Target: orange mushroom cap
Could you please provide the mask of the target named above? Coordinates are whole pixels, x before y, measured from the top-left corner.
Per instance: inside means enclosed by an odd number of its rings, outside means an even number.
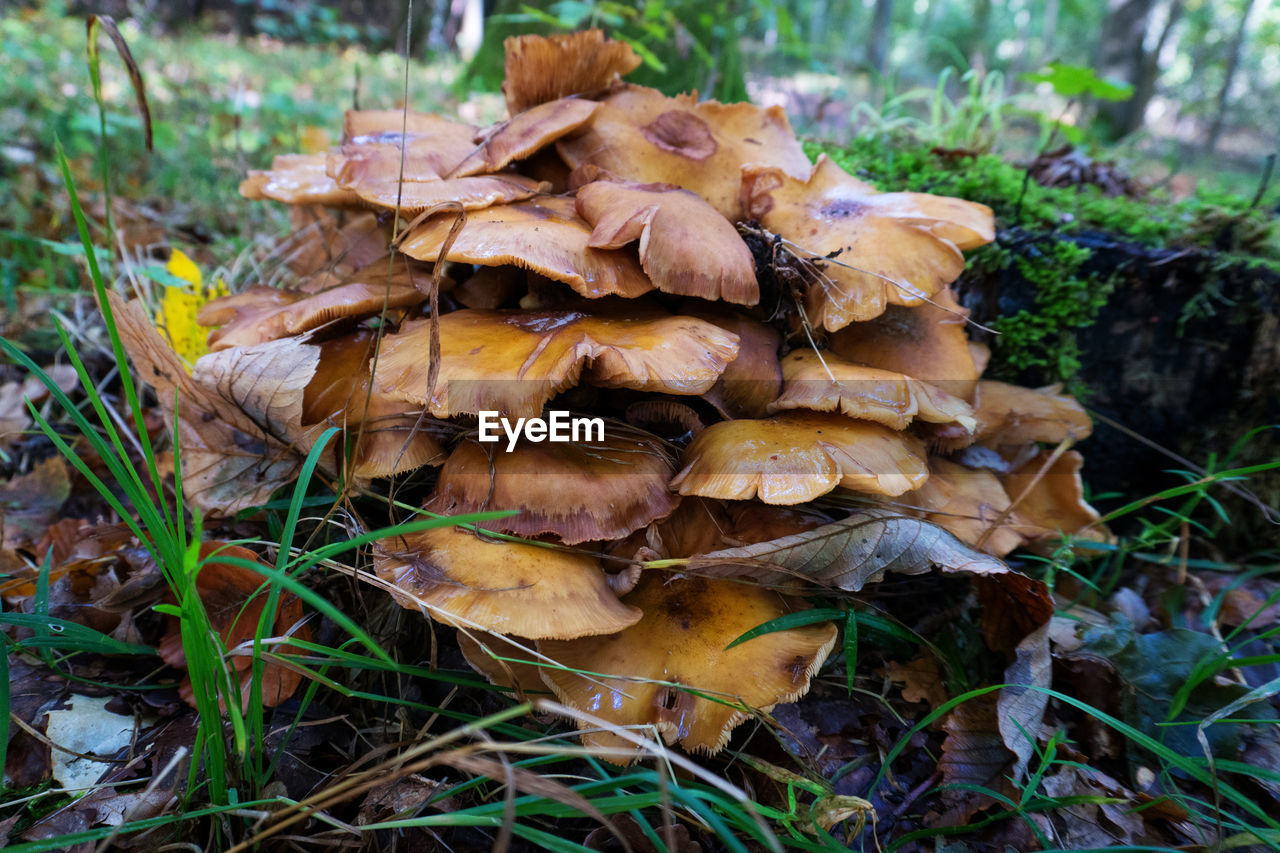
[[[487,510],[519,510],[521,514],[485,523],[487,529],[528,537],[551,533],[570,545],[588,541],[620,538],[672,512],[680,499],[666,487],[674,471],[671,460],[657,440],[638,431],[614,429],[605,433],[603,440],[577,443],[532,443],[524,439],[513,451],[497,444],[487,445],[468,439],[459,444],[441,470],[435,492],[425,507],[435,513],[451,515]]]
[[[424,610],[435,620],[457,627],[476,628],[538,639],[564,639],[618,632],[641,619],[640,611],[620,602],[609,586],[598,561],[590,556],[531,544],[486,540],[458,527],[442,527],[377,541],[374,568],[379,577],[393,585],[390,593],[403,608]]]
[[[450,177],[458,177],[495,172],[516,160],[529,157],[554,141],[579,128],[589,120],[598,106],[597,102],[575,98],[562,98],[535,106],[481,133],[482,143],[451,171]]]
[[[641,64],[641,59],[628,43],[606,39],[600,29],[590,29],[566,35],[529,35],[507,38],[504,42],[505,61],[503,90],[510,114],[515,115],[539,104],[574,95],[594,96],[603,92]]]
[[[854,324],[829,337],[830,350],[850,361],[902,374],[931,384],[954,396],[972,402],[980,371],[974,361],[964,329],[967,312],[960,307],[948,289],[935,296],[933,302],[913,307],[889,306],[881,316],[871,321]]]
[[[925,519],[944,528],[966,544],[974,546],[980,541],[984,542],[982,550],[1001,558],[1024,543],[1024,526],[1017,515],[1007,516],[1000,527],[987,534],[987,530],[1010,508],[1011,500],[998,478],[986,469],[970,469],[939,457],[930,457],[929,462],[930,475],[927,482],[917,490],[900,497],[903,503],[926,510]]]
[[[706,578],[667,579],[661,572],[645,572],[637,587],[625,597],[628,604],[643,611],[643,619],[618,634],[567,641],[540,641],[539,651],[568,668],[606,675],[602,678],[549,667],[542,670],[542,678],[564,703],[620,726],[654,725],[669,745],[678,742],[690,751],[714,753],[726,746],[733,729],[749,716],[749,708],[767,711],[778,703],[793,701],[808,692],[810,681],[834,645],[837,630],[831,624],[811,625],[762,635],[726,649],[735,638],[766,622],[803,608],[799,603],[762,587]],[[583,733],[584,744],[627,749],[631,743],[604,730]]]
[[[588,245],[595,248],[616,249],[638,240],[641,265],[659,291],[752,306],[760,300],[753,256],[731,223],[694,193],[669,184],[641,184],[599,180],[578,188],[576,196],[576,210],[593,228]]]
[[[853,420],[837,414],[791,412],[760,420],[743,419],[721,422],[706,429],[691,442],[684,454],[684,467],[670,484],[682,494],[737,500],[761,499],[764,503],[786,505],[806,503],[839,487],[894,496],[918,487],[927,479],[928,471],[922,446],[914,438],[873,423]]]
[[[1092,433],[1092,421],[1082,406],[1072,397],[1059,394],[1056,386],[1034,389],[988,380],[978,382],[976,398],[976,414],[978,425],[975,438],[977,442],[990,446],[1016,445],[1034,442],[1058,443],[1068,438],[1078,441],[1086,438]]]
[[[467,664],[493,684],[502,687],[513,689],[521,693],[546,690],[536,656],[532,652],[534,642],[520,638],[508,638],[503,635],[485,632],[474,632],[459,628],[457,632],[458,645]]]
[[[625,252],[593,248],[589,244],[591,228],[577,215],[572,198],[544,196],[517,203],[495,206],[469,214],[465,224],[445,256],[446,260],[487,266],[512,265],[537,272],[551,279],[569,284],[578,294],[591,298],[617,294],[631,299],[652,290],[653,286],[634,257]],[[404,253],[423,260],[437,261],[454,221],[452,214],[432,217],[409,233],[401,248]]]
[[[387,282],[387,264],[380,266],[381,283],[376,273],[363,280],[355,280],[315,293],[299,290],[254,285],[241,292],[212,300],[200,309],[196,321],[203,326],[222,326],[209,335],[209,349],[214,352],[238,346],[248,346],[305,333],[338,319],[371,316],[383,310],[411,306],[425,301],[426,297],[415,285],[411,274],[395,275]],[[418,279],[429,280],[430,272],[419,271]]]
[[[448,175],[475,149],[476,127],[438,115],[414,113],[408,129],[402,134],[402,116],[395,111],[372,111],[368,113],[349,112],[347,116],[347,135],[342,145],[327,154],[327,172],[343,187],[357,191],[362,185],[403,180],[408,183],[439,181]]]
[[[778,355],[780,336],[774,327],[720,304],[685,299],[680,306],[681,313],[707,320],[737,335],[739,339],[739,354],[726,368],[722,377],[702,397],[726,418],[762,417],[770,413],[769,407],[777,398],[782,389],[782,370]]]
[[[737,353],[737,337],[705,321],[689,317],[660,316],[637,319],[591,315],[570,311],[520,312],[478,311],[467,308],[440,317],[441,359],[436,388],[428,407],[437,416],[495,410],[511,416],[538,416],[547,400],[583,379],[597,385],[686,395],[703,393],[711,387]],[[429,320],[406,322],[400,332],[385,339],[375,378],[377,387],[396,399],[425,404],[428,371]]]
[[[994,238],[994,227],[990,209],[957,199],[936,198],[922,206],[915,194],[883,193],[847,174],[837,163],[822,155],[807,178],[795,178],[780,169],[757,165],[746,166],[742,174],[742,199],[747,215],[809,254],[823,270],[810,287],[807,302],[810,316],[831,332],[881,315],[889,304],[918,305],[955,280],[964,269],[964,259],[951,237],[958,237],[967,245],[979,245]],[[958,221],[932,219],[930,214],[954,215]]]
[[[791,351],[781,362],[785,384],[782,394],[770,407],[771,411],[795,409],[830,412],[838,411],[849,417],[874,421],[896,430],[905,429],[914,419],[931,423],[956,423],[971,433],[976,426],[973,410],[968,403],[926,383],[901,374],[850,362],[831,352],[821,353],[811,349]]]
[[[293,205],[320,205],[331,208],[358,209],[365,205],[359,195],[339,185],[326,171],[326,154],[289,154],[275,156],[270,170],[251,170],[247,178],[240,183],[239,191],[243,197],[253,200],[272,200]]]
[[[694,192],[733,223],[743,218],[744,210],[739,197],[742,166],[752,163],[774,168],[801,181],[808,176],[810,165],[783,112],[779,107],[761,108],[748,103],[722,104],[715,101],[698,102],[696,95],[665,96],[655,89],[625,84],[607,97],[583,132],[558,141],[557,147],[565,161],[574,169],[590,164],[620,178],[643,183],[670,183]]]
[[[1097,523],[1102,516],[1084,500],[1081,472],[1084,457],[1076,451],[1066,451],[1036,480],[1037,476],[1051,455],[1046,449],[1030,459],[1014,472],[1000,476],[1000,480],[1009,496],[1017,501],[1016,513],[1029,527],[1021,528],[1028,539],[1034,541],[1068,535],[1080,535],[1083,539],[1100,542],[1111,541],[1107,527]]]

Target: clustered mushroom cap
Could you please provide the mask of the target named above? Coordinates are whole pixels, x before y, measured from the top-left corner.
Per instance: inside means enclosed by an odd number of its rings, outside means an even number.
[[[668,744],[678,742],[691,751],[712,753],[724,748],[734,727],[747,717],[750,709],[770,710],[776,703],[791,701],[807,692],[810,680],[834,645],[837,630],[830,623],[765,634],[729,649],[725,647],[735,638],[764,623],[804,607],[769,589],[734,582],[694,577],[672,579],[651,570],[624,600],[644,614],[638,622],[617,634],[565,642],[540,641],[539,651],[567,667],[605,676],[589,676],[554,668],[542,668],[542,678],[562,702],[620,726],[654,726]],[[585,744],[631,749],[631,743],[608,731],[590,731],[581,735]]]
[[[572,197],[541,196],[517,203],[500,205],[472,212],[443,258],[449,261],[487,266],[514,265],[568,285],[581,295],[592,299],[613,294],[631,299],[654,289],[638,262],[631,254],[589,246],[591,227],[577,214]],[[410,232],[400,248],[405,254],[425,261],[438,261],[454,222],[454,216],[447,212],[430,218]]]
[[[668,183],[692,191],[733,223],[744,219],[739,193],[743,164],[757,163],[779,169],[786,175],[807,176],[810,165],[783,112],[779,107],[761,108],[748,103],[726,104],[697,100],[696,95],[664,96],[657,90],[625,84],[604,99],[592,122],[581,132],[558,141],[557,150],[574,170],[589,165],[609,174],[640,183]]]
[[[640,265],[658,290],[662,292],[749,305],[760,301],[753,256],[734,227],[696,194],[669,184],[645,184],[599,180],[580,187],[576,194],[576,210],[593,228],[587,245],[598,249],[618,249],[638,240]]]
[[[935,296],[931,302],[914,307],[890,306],[878,317],[870,321],[853,324],[829,337],[830,350],[850,361],[895,372],[929,383],[956,397],[972,402],[981,372],[975,360],[965,333],[966,311],[960,307],[948,289]]]
[[[976,426],[973,409],[968,403],[924,382],[896,373],[850,362],[833,353],[822,353],[812,350],[795,350],[781,361],[785,384],[783,394],[769,407],[773,411],[800,409],[824,412],[840,412],[849,417],[874,421],[896,430],[904,430],[914,419],[931,423],[956,423],[972,434]]]
[[[200,319],[222,327],[189,378],[165,375],[170,387],[190,378],[210,408],[235,403],[230,422],[305,451],[329,425],[343,426],[349,477],[369,478],[442,463],[425,508],[430,512],[519,511],[483,525],[491,534],[450,526],[381,540],[374,568],[398,602],[459,629],[464,656],[489,679],[522,691],[550,687],[563,702],[621,726],[655,726],[669,743],[715,752],[749,711],[801,696],[835,640],[830,624],[773,632],[728,650],[735,636],[803,606],[778,591],[741,584],[753,566],[717,564],[718,579],[662,576],[645,560],[690,558],[790,536],[834,521],[849,496],[810,503],[840,488],[932,521],[995,555],[1066,532],[1107,536],[1081,495],[1078,454],[1045,455],[1039,444],[1084,438],[1091,422],[1076,402],[1055,393],[979,381],[990,352],[966,339],[966,313],[947,286],[963,271],[963,252],[994,239],[993,213],[982,205],[924,194],[880,192],[825,157],[810,165],[782,110],[667,95],[619,79],[641,63],[633,49],[595,30],[567,35],[506,40],[506,120],[484,129],[433,114],[375,110],[348,112],[341,145],[325,154],[282,157],[241,185],[246,196],[359,211],[344,228],[325,223],[302,230],[290,268],[304,279],[290,290],[256,289],[212,304]],[[493,410],[510,419],[538,417],[559,393],[565,409],[614,414],[603,440],[570,443],[480,442],[473,417]],[[497,662],[480,647],[525,661],[530,642],[560,666]],[[272,386],[245,390],[239,374],[252,367]],[[594,732],[587,743],[628,746],[613,734]],[[394,248],[388,245],[396,221],[409,221]],[[462,436],[447,450],[443,430]],[[502,533],[545,540],[507,542]]]
[[[656,439],[633,429],[611,429],[603,439],[573,443],[532,443],[524,439],[511,453],[503,446],[468,439],[459,443],[440,472],[435,492],[425,506],[434,513],[452,515],[487,510],[519,510],[521,514],[485,523],[487,528],[525,537],[553,534],[569,546],[592,540],[617,540],[672,512],[680,499],[667,488],[674,471],[669,455]]]
[[[612,634],[640,620],[640,610],[620,602],[607,581],[598,560],[585,554],[532,544],[487,539],[462,528],[442,527],[381,540],[375,559],[375,572],[391,585],[392,595],[406,608],[425,610],[433,618],[448,625],[517,635],[534,639],[570,639],[587,635]]]
[[[948,236],[959,237],[966,246],[977,246],[995,237],[991,209],[956,199],[922,205],[912,194],[882,193],[849,175],[837,164],[822,154],[806,179],[798,179],[779,169],[754,164],[743,169],[741,198],[747,215],[784,238],[822,265],[821,275],[809,291],[808,313],[830,331],[840,330],[853,322],[870,320],[882,314],[888,304],[915,306],[936,295],[963,272],[964,260],[959,248]],[[934,219],[933,215],[956,218]]]
[[[895,497],[922,484],[929,475],[922,445],[911,437],[870,422],[853,420],[838,414],[790,412],[759,420],[743,419],[721,422],[708,427],[691,442],[683,457],[684,467],[671,483],[682,494],[736,500],[758,498],[765,503],[787,505],[807,503],[839,487]]]
[[[517,312],[464,309],[444,315],[439,321],[442,350],[436,387],[429,403],[426,397],[429,365],[424,359],[430,332],[429,320],[411,321],[385,342],[375,375],[375,386],[397,399],[424,404],[438,417],[492,410],[519,417],[537,416],[551,396],[577,384],[580,377],[596,385],[677,394],[699,394],[711,387],[737,352],[737,336],[698,318],[663,315],[640,319],[590,315],[573,311]]]
[[[1092,422],[1086,411],[1074,398],[1059,394],[1057,388],[1031,389],[990,380],[978,382],[976,394],[977,442],[991,446],[1022,445],[1032,442],[1058,443],[1069,438],[1078,442],[1092,433]]]
[[[592,97],[602,94],[641,64],[641,58],[628,43],[606,39],[602,31],[595,28],[566,35],[509,37],[505,41],[505,79],[502,87],[510,114],[515,115],[545,102],[576,95]]]

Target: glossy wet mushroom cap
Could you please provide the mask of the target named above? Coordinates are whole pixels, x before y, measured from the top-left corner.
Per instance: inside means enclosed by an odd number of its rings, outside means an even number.
[[[914,438],[874,423],[850,419],[838,414],[791,412],[760,420],[742,419],[717,423],[699,434],[687,448],[682,459],[683,467],[671,484],[682,494],[734,500],[758,499],[768,504],[791,505],[805,503],[840,487],[858,491],[895,496],[924,484],[928,474],[923,448]]]
[[[598,106],[597,102],[574,98],[562,98],[533,107],[480,133],[478,147],[449,172],[449,177],[461,177],[496,172],[517,160],[529,157],[561,137],[579,128],[589,120]]]
[[[971,434],[976,426],[972,407],[964,401],[926,383],[901,374],[850,362],[831,352],[800,349],[791,352],[781,360],[785,384],[782,394],[770,407],[771,411],[798,409],[841,413],[852,418],[870,420],[897,430],[903,430],[915,420],[931,423],[956,424]]]
[[[922,487],[899,498],[900,503],[926,510],[925,519],[949,531],[965,544],[976,546],[980,541],[985,552],[1002,557],[1024,543],[1023,528],[1015,514],[1005,517],[1000,527],[989,531],[1011,505],[1011,500],[998,478],[989,470],[968,468],[940,457],[931,457],[929,461],[930,477]]]
[[[515,417],[538,417],[549,398],[583,380],[602,386],[687,395],[703,393],[712,386],[737,353],[737,336],[696,318],[642,312],[642,318],[599,316],[572,311],[519,312],[466,310],[445,314],[440,321],[442,353],[437,384],[428,409],[439,417],[493,410]],[[377,367],[376,386],[394,398],[419,403],[427,403],[429,320],[408,321],[397,334],[386,337]]]
[[[380,540],[375,545],[375,572],[390,585],[390,593],[404,608],[421,610],[437,621],[458,627],[476,628],[537,639],[564,639],[617,632],[640,620],[640,611],[620,602],[609,586],[598,561],[591,556],[530,544],[487,539],[457,527],[443,527]]]
[[[518,515],[486,523],[487,528],[525,537],[553,534],[566,544],[621,538],[674,510],[679,500],[667,487],[674,470],[671,459],[658,440],[639,431],[614,427],[600,439],[535,443],[525,440],[509,450],[505,434],[497,443],[483,443],[469,438],[459,443],[440,472],[436,488],[425,508],[445,516],[487,510],[520,510]]]
[[[294,154],[276,155],[269,170],[251,170],[239,187],[241,196],[253,200],[270,200],[293,205],[318,205],[341,209],[360,209],[366,205],[359,195],[339,185],[326,171],[326,154]]]
[[[635,589],[624,598],[645,613],[640,622],[617,634],[564,642],[540,641],[539,651],[566,667],[618,677],[595,678],[553,668],[543,668],[541,677],[563,702],[621,727],[654,726],[669,745],[678,742],[690,751],[716,753],[726,745],[733,729],[754,710],[767,711],[780,702],[793,701],[808,692],[810,681],[835,643],[836,629],[830,624],[811,625],[762,635],[732,648],[725,647],[749,630],[805,606],[768,589],[731,581],[700,578],[671,578],[660,572],[646,572]],[[631,749],[631,743],[605,730],[583,733],[584,744]]]
[[[1021,528],[1029,540],[1057,539],[1065,535],[1078,536],[1087,541],[1106,542],[1112,537],[1106,527],[1099,523],[1101,516],[1084,498],[1081,472],[1084,457],[1076,451],[1066,451],[1048,467],[1044,467],[1051,457],[1051,451],[1045,450],[1028,460],[1015,471],[1001,476],[1000,481],[1012,499],[1017,500],[1016,509],[1018,516],[1028,527]]]

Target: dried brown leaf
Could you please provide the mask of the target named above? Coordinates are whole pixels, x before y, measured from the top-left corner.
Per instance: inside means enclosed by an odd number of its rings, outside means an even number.
[[[881,581],[885,573],[922,574],[936,566],[947,572],[963,572],[981,575],[1010,573],[1003,562],[965,546],[940,527],[918,519],[902,517],[887,509],[865,509],[841,520],[810,530],[766,542],[712,552],[691,560],[690,569],[706,575],[747,577],[771,584],[796,577],[848,591],[857,591],[867,584]]]

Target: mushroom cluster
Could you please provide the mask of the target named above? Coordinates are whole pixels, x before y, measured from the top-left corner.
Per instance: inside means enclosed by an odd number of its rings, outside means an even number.
[[[1091,431],[1088,415],[1069,397],[980,379],[988,354],[966,337],[966,314],[948,289],[964,267],[963,251],[995,239],[992,212],[982,205],[922,193],[880,192],[824,157],[811,164],[781,109],[674,97],[620,79],[641,62],[630,47],[590,30],[567,36],[513,38],[506,43],[506,120],[484,129],[438,115],[368,110],[347,113],[342,144],[325,154],[281,156],[241,185],[244,196],[333,211],[293,265],[302,274],[294,287],[257,286],[207,305],[199,321],[217,328],[192,378],[240,404],[275,439],[304,449],[330,424],[347,432],[329,463],[350,479],[366,481],[426,467],[434,484],[423,509],[447,515],[492,509],[515,513],[480,526],[433,529],[380,541],[375,548],[375,571],[400,603],[457,629],[468,661],[494,681],[521,690],[551,690],[563,703],[616,727],[584,732],[590,743],[630,749],[617,727],[651,727],[688,749],[714,753],[746,716],[803,695],[837,638],[830,623],[768,632],[734,645],[750,629],[806,607],[799,587],[743,583],[720,566],[715,578],[670,572],[682,559],[809,531],[871,504],[931,521],[993,556],[1066,534],[1105,536],[1081,494],[1080,456],[1068,447]],[[255,363],[275,395],[267,403],[226,378]],[[559,436],[545,425],[553,411],[571,414],[575,429]]]

